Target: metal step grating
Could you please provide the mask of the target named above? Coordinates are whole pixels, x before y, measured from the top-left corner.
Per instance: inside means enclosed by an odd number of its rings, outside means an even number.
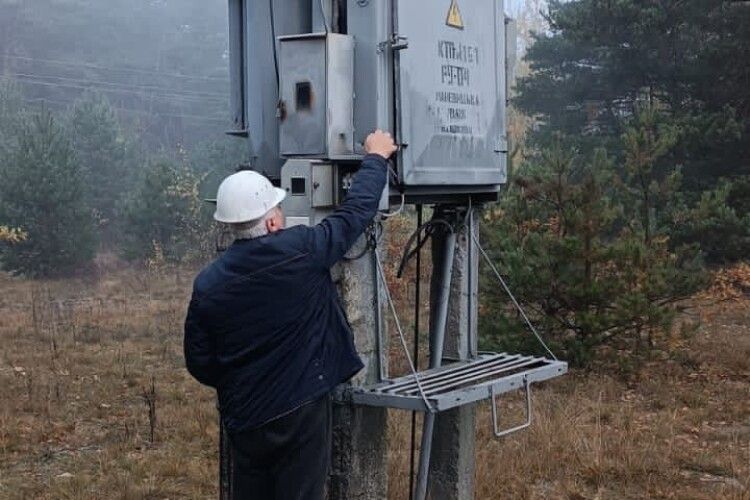
[[[490,398],[505,392],[523,388],[528,383],[539,382],[560,376],[567,372],[567,363],[542,357],[526,356],[514,354],[502,353],[498,354],[483,354],[472,360],[453,363],[418,373],[420,385],[433,411],[443,411],[463,405]],[[405,376],[370,386],[353,388],[350,394],[353,403],[363,405],[395,408],[407,410],[429,411],[421,394],[414,374]]]

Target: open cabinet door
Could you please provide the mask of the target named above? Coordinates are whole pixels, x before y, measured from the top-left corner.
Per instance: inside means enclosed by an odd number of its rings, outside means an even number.
[[[394,32],[405,39],[394,57],[394,71],[399,141],[404,144],[399,157],[401,182],[406,186],[496,186],[505,182],[507,145],[505,109],[506,105],[505,66],[505,18],[502,0],[399,0],[394,3]]]

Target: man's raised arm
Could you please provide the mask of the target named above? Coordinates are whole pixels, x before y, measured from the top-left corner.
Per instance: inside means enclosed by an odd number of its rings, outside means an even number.
[[[343,203],[328,217],[313,228],[314,240],[314,254],[326,267],[330,267],[340,260],[363,233],[376,214],[381,196],[387,180],[388,159],[397,149],[390,134],[379,130],[369,135],[365,143],[366,155],[359,170],[355,175],[352,184]]]

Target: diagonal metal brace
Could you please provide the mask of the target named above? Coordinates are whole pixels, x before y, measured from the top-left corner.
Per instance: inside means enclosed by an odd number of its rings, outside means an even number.
[[[531,389],[531,384],[528,378],[524,377],[524,383],[526,399],[526,420],[523,424],[503,430],[499,430],[498,425],[498,412],[497,408],[495,387],[491,387],[492,412],[493,426],[493,430],[496,437],[500,438],[524,429],[530,426],[532,422]]]

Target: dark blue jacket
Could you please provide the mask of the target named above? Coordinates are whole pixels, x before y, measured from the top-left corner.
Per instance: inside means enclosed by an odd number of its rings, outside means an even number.
[[[368,155],[364,159],[345,201],[333,214],[314,227],[295,226],[257,239],[236,241],[229,249],[197,276],[186,320],[184,346],[187,369],[199,382],[217,388],[221,416],[228,430],[236,432],[257,427],[329,392],[338,384],[349,379],[363,367],[355,349],[351,332],[329,272],[331,267],[340,260],[363,232],[375,215],[386,180],[387,161],[376,155]]]

